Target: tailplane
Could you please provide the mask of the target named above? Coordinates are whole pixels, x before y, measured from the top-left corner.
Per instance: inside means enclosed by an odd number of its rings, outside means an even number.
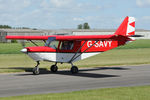
[[[116,35],[129,36],[135,35],[135,18],[133,17],[129,17],[127,16],[121,24],[114,34]]]

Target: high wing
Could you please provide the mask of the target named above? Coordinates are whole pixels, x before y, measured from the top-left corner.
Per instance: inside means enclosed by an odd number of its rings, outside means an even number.
[[[47,38],[51,36],[49,36],[6,36],[6,39],[10,39],[19,40],[46,40],[49,39]]]
[[[93,40],[106,39],[113,39],[115,35],[78,35],[74,36],[56,36],[56,40],[69,40],[67,41],[72,40]]]
[[[51,37],[54,37],[56,41],[57,40],[63,40],[61,41],[67,40],[65,41],[74,40],[94,40],[109,39],[114,39],[118,37],[117,35],[75,35],[77,36],[73,35],[65,36],[52,35],[50,36],[6,36],[6,39],[10,39],[21,40],[46,40]],[[119,36],[122,37],[124,36]]]

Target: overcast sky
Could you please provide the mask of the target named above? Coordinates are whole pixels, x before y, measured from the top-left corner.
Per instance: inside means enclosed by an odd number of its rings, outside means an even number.
[[[127,16],[132,16],[136,18],[136,28],[141,29],[146,29],[150,30],[150,0],[0,0],[0,24],[11,25],[9,26],[16,27],[28,27],[32,28],[49,29],[70,29],[77,28],[77,25],[86,22],[88,22],[91,27],[91,28],[102,29],[113,29],[117,28],[123,19]]]

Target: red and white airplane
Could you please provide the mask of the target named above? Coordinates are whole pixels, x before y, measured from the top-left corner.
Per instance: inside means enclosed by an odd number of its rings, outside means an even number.
[[[56,72],[58,70],[57,63],[70,63],[72,67],[71,66],[71,71],[73,74],[78,72],[78,67],[73,65],[73,62],[87,58],[111,49],[115,48],[119,46],[124,45],[129,41],[133,41],[133,39],[131,38],[129,38],[135,34],[135,18],[133,17],[129,17],[127,16],[119,27],[114,34],[110,35],[74,35],[62,36],[58,35],[44,36],[6,36],[6,39],[11,39],[28,40],[35,44],[32,40],[41,40],[45,41],[45,46],[37,46],[37,45],[33,47],[26,47],[21,50],[24,54],[25,53],[38,63],[37,64],[33,70],[33,74],[37,75],[40,73],[39,68],[38,66],[40,61],[44,61],[55,62],[55,64],[50,67],[50,69],[52,72]]]

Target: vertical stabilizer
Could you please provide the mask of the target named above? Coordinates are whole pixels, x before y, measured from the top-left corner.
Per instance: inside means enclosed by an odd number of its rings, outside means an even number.
[[[135,33],[135,18],[133,17],[129,17],[127,16],[124,20],[116,31],[115,34],[116,35],[130,36],[134,35]]]

